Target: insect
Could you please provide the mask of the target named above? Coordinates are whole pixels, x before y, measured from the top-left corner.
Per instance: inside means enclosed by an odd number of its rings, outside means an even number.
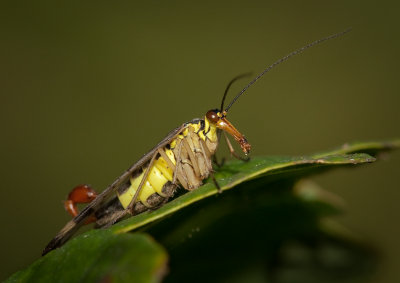
[[[245,86],[224,109],[224,103],[229,89],[233,82],[245,76],[241,75],[231,80],[227,86],[223,96],[220,108],[208,111],[204,118],[192,120],[183,124],[172,131],[159,143],[119,177],[101,193],[97,195],[89,186],[85,185],[78,186],[72,190],[65,204],[65,208],[74,218],[66,224],[47,246],[43,251],[43,255],[65,243],[82,225],[95,222],[97,227],[108,227],[124,217],[134,215],[160,206],[173,196],[179,185],[189,191],[194,190],[202,185],[203,181],[211,175],[219,191],[219,186],[213,176],[212,159],[217,149],[218,143],[223,134],[232,155],[241,159],[245,159],[236,154],[227,134],[231,135],[240,146],[246,157],[250,151],[251,146],[245,137],[228,121],[226,117],[231,107],[243,93],[266,73],[279,64],[313,46],[342,35],[350,31],[349,29],[342,32],[317,40],[294,51],[283,57],[266,68]],[[78,203],[89,203],[79,214],[76,205]]]

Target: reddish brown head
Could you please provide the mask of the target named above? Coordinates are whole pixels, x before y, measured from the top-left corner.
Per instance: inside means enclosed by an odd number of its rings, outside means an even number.
[[[216,110],[211,110],[206,113],[206,117],[207,119],[213,126],[226,132],[233,136],[234,138],[239,144],[243,151],[246,155],[250,152],[251,146],[243,135],[226,119],[226,113],[225,111],[221,112],[219,110],[215,109]]]

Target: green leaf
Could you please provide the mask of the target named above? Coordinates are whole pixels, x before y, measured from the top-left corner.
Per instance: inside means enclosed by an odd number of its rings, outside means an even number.
[[[217,170],[215,176],[224,193],[219,194],[214,184],[210,181],[198,189],[181,195],[157,210],[146,212],[117,223],[107,230],[92,230],[74,238],[61,247],[41,258],[26,269],[14,274],[6,282],[156,282],[161,280],[166,272],[167,255],[162,247],[144,233],[124,233],[138,228],[150,234],[167,249],[170,255],[170,275],[165,279],[170,282],[191,281],[220,281],[233,282],[248,281],[252,278],[264,282],[269,281],[263,272],[266,267],[273,273],[291,278],[286,282],[313,282],[311,278],[320,278],[316,282],[324,282],[324,277],[313,276],[325,270],[330,275],[349,270],[372,270],[374,253],[355,241],[337,225],[326,225],[325,217],[340,213],[340,199],[309,182],[299,184],[297,180],[306,176],[335,168],[353,166],[374,162],[381,152],[400,146],[400,140],[392,142],[353,143],[325,153],[299,157],[254,157],[248,162],[232,161]],[[311,273],[301,275],[289,268],[299,253],[305,254],[299,265],[306,266]],[[198,273],[199,266],[207,271]],[[309,259],[318,257],[322,262]],[[315,247],[309,243],[321,243]],[[277,261],[284,264],[276,265]]]
[[[236,160],[230,162],[218,170],[215,176],[222,190],[226,191],[242,183],[249,181],[253,179],[262,178],[264,182],[270,182],[288,177],[301,176],[318,173],[322,170],[343,166],[352,166],[367,163],[375,162],[375,157],[362,152],[369,152],[374,155],[380,152],[386,151],[400,146],[400,140],[396,140],[391,142],[377,142],[355,143],[347,144],[335,150],[310,156],[294,157],[254,157],[248,162],[244,162]],[[218,193],[215,185],[210,182],[195,190],[186,193],[154,211],[146,212],[116,224],[110,229],[116,233],[121,233],[133,230],[160,219],[177,211],[189,205]]]
[[[167,255],[163,248],[147,235],[139,234],[123,234],[117,235],[106,230],[92,230],[71,240],[64,246],[39,259],[27,269],[16,273],[9,278],[6,282],[160,282],[166,273]]]
[[[349,233],[342,232],[337,225],[327,225],[326,219],[331,219],[333,215],[340,213],[340,199],[309,182],[282,179],[271,183],[264,183],[262,178],[242,183],[236,187],[212,198],[208,198],[181,209],[163,220],[146,226],[141,229],[150,234],[168,250],[170,257],[170,272],[166,278],[166,282],[255,282],[319,282],[336,282],[332,279],[340,277],[343,281],[364,278],[376,267],[376,253]],[[282,281],[274,279],[274,275],[286,279]],[[198,272],[199,268],[206,270],[206,272]]]

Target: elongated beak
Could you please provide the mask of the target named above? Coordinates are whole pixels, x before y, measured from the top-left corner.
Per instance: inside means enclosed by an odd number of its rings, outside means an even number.
[[[248,142],[246,138],[224,117],[221,117],[218,121],[216,125],[216,127],[223,130],[233,136],[234,138],[239,144],[241,148],[246,155],[250,152],[251,146]]]

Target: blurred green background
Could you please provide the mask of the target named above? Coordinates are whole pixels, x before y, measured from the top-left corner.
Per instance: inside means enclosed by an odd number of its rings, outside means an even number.
[[[219,107],[221,96],[228,81],[236,75],[250,71],[257,72],[291,51],[321,37],[353,27],[353,31],[343,37],[316,47],[276,68],[255,85],[232,107],[229,118],[253,145],[253,155],[301,155],[332,148],[349,141],[385,139],[399,136],[399,49],[400,45],[398,7],[395,1],[370,2],[348,1],[222,1],[218,2],[160,1],[135,2],[125,1],[82,3],[2,1],[0,9],[0,54],[1,176],[2,182],[0,280],[27,265],[40,256],[41,250],[70,217],[62,209],[62,202],[71,188],[80,183],[89,183],[101,191],[124,170],[158,142],[173,128],[184,122],[203,115],[209,109]],[[336,171],[314,179],[322,186],[346,199],[347,212],[339,221],[381,250],[382,260],[371,282],[393,282],[398,276],[398,263],[400,259],[400,228],[398,224],[400,196],[398,179],[400,156],[398,152],[390,155],[390,160],[353,170]],[[245,80],[235,85],[230,97],[246,84]]]

